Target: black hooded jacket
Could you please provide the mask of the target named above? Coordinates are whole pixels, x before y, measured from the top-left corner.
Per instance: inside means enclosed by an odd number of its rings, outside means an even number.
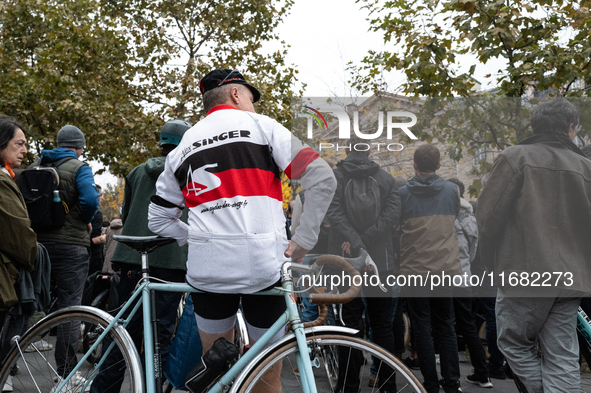
[[[402,203],[402,210],[400,220],[401,236],[400,241],[401,251],[400,274],[419,274],[425,276],[429,273],[444,273],[462,275],[459,253],[459,248],[457,235],[455,229],[455,220],[458,214],[460,206],[460,199],[457,185],[434,174],[422,174],[414,177],[404,186],[400,188],[400,192]]]
[[[338,163],[334,172],[337,180],[337,189],[327,213],[330,225],[328,253],[343,256],[341,247],[342,243],[348,240],[351,244],[352,256],[357,256],[358,249],[362,247],[366,249],[378,267],[380,272],[391,271],[395,268],[395,257],[393,243],[393,235],[394,225],[398,222],[400,213],[400,198],[394,177],[381,169],[378,164],[372,161],[364,154],[351,154],[344,160]],[[356,231],[348,218],[344,196],[345,187],[349,179],[372,176],[378,184],[380,190],[381,208],[380,219],[360,234]]]

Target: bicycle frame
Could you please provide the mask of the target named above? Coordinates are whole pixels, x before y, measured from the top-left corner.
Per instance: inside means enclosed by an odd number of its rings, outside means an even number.
[[[587,341],[591,344],[591,321],[587,315],[580,306],[577,313],[577,323],[576,328]]]
[[[296,358],[304,393],[317,393],[312,367],[309,355],[310,351],[306,343],[306,338],[303,324],[300,320],[296,304],[296,297],[292,292],[292,280],[286,269],[282,269],[283,275],[282,290],[274,289],[256,294],[263,296],[284,296],[286,303],[287,309],[268,330],[222,377],[207,393],[218,393],[228,386],[232,380],[240,374],[246,366],[258,356],[269,342],[284,326],[289,325],[295,334],[300,354]],[[156,392],[156,380],[161,371],[154,368],[159,364],[155,360],[154,333],[152,324],[151,291],[183,292],[200,292],[188,284],[174,283],[153,283],[148,281],[147,254],[142,254],[142,272],[144,281],[135,291],[103,332],[66,379],[60,384],[59,389],[63,388],[85,360],[98,346],[115,325],[119,324],[126,327],[141,305],[143,310],[144,345],[146,392],[151,393]],[[93,374],[98,373],[105,356],[97,366]],[[133,304],[133,308],[126,318],[122,317]],[[112,346],[106,351],[110,352]]]

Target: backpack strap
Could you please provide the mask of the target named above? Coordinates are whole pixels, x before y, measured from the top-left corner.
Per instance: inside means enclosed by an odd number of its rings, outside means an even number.
[[[58,167],[64,163],[72,159],[74,159],[74,157],[65,157],[53,162],[53,166],[57,168]]]
[[[49,167],[53,167],[57,168],[58,167],[62,164],[72,159],[74,159],[74,157],[64,157],[56,161],[54,161],[51,157],[47,156],[43,156],[42,158],[38,160],[38,163],[34,163],[33,166],[38,165],[36,166]]]

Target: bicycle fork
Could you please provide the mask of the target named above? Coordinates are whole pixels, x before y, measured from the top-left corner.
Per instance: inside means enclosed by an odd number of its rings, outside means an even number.
[[[286,291],[284,296],[286,297],[286,303],[289,310],[290,320],[290,324],[295,334],[298,345],[298,352],[296,355],[296,361],[300,374],[300,379],[305,392],[313,393],[317,393],[315,381],[313,375],[310,355],[313,349],[308,347],[304,330],[303,324],[299,318],[296,303],[296,299],[295,294],[291,293],[292,287],[291,281],[287,281],[283,283],[283,287]]]

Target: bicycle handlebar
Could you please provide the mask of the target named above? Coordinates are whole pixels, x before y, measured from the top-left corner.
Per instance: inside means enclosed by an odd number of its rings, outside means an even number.
[[[351,287],[345,292],[341,294],[319,293],[314,290],[317,293],[310,293],[310,299],[311,303],[316,304],[341,304],[346,303],[354,299],[359,293],[361,289],[361,285],[354,285],[354,276],[359,276],[360,274],[357,269],[343,258],[335,255],[321,255],[314,263],[311,268],[315,265],[319,267],[326,265],[334,265],[341,268],[351,276]]]
[[[343,269],[351,276],[351,287],[344,293],[340,294],[320,293],[313,287],[309,288],[310,296],[310,302],[319,306],[319,316],[315,321],[303,323],[305,328],[323,325],[326,320],[328,312],[327,304],[341,304],[346,303],[352,300],[359,294],[361,287],[354,285],[354,276],[359,276],[361,271],[370,266],[378,277],[378,285],[382,291],[386,292],[387,290],[382,284],[379,279],[379,273],[377,267],[367,252],[361,248],[360,255],[356,258],[345,258],[334,255],[323,255],[313,259],[313,263],[309,266],[294,264],[290,264],[290,269],[313,273],[317,273],[323,265],[334,265]]]
[[[318,304],[319,312],[318,318],[316,320],[309,322],[304,322],[303,327],[307,328],[324,325],[327,319],[328,313],[328,308],[325,304],[321,303],[323,304]]]
[[[379,278],[379,271],[376,264],[365,249],[361,248],[360,249],[358,258],[343,258],[350,263],[360,272],[364,270],[364,268],[369,267],[374,271],[377,277],[378,281],[378,286],[383,292],[387,292],[387,289],[384,287]]]
[[[341,304],[346,303],[354,299],[359,293],[361,289],[361,285],[355,285],[353,277],[360,276],[359,271],[352,265],[343,258],[335,255],[322,255],[316,259],[312,266],[308,267],[310,271],[316,271],[321,267],[330,264],[341,268],[351,276],[351,285],[347,291],[341,294],[319,293],[314,287],[310,288],[310,302],[314,304],[318,304],[319,310],[319,316],[315,321],[303,323],[305,328],[324,325],[327,318],[328,312],[327,304]]]

